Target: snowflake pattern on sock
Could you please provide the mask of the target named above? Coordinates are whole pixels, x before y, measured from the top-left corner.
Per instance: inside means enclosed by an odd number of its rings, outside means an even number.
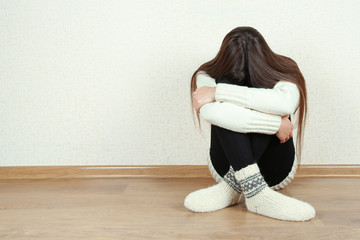
[[[239,182],[236,180],[235,176],[235,172],[231,166],[227,174],[223,177],[224,181],[238,193],[240,193],[242,192],[241,189]]]
[[[245,194],[246,198],[250,198],[256,195],[257,194],[267,186],[267,184],[264,179],[260,172],[257,173],[244,179],[240,181],[239,180],[240,187],[244,194]]]

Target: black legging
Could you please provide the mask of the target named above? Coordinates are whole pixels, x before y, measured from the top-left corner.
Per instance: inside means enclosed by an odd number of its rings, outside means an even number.
[[[270,135],[258,133],[241,133],[232,131],[215,125],[211,125],[211,133],[210,156],[213,167],[222,178],[228,172],[231,166],[236,171],[254,163],[258,163],[260,171],[269,186],[274,186],[280,183],[287,177],[291,170],[294,162],[295,152],[293,138],[291,138],[286,142],[281,144],[276,135]],[[235,84],[224,78],[218,81],[222,83]]]

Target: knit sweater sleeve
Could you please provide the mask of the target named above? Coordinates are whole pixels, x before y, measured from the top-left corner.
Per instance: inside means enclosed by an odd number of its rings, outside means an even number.
[[[280,127],[281,123],[281,116],[265,113],[253,110],[228,102],[220,102],[217,101],[205,104],[200,108],[200,115],[203,119],[212,124],[237,132],[247,133],[254,132],[272,135],[276,133]],[[215,80],[209,81],[207,75],[202,74],[198,74],[196,79],[197,87],[207,86],[212,87],[216,86]]]
[[[279,130],[281,123],[281,116],[264,113],[257,111],[245,108],[235,104],[227,102],[219,102],[215,101],[210,103],[204,104],[200,109],[200,116],[209,123],[230,130],[237,132],[248,133],[254,132],[266,134],[270,135],[274,134]]]
[[[300,93],[296,84],[286,81],[279,81],[272,89],[260,88],[250,88],[246,86],[241,86],[232,84],[220,83],[216,85],[215,97],[216,101],[223,102],[230,102],[248,108],[267,113],[283,116],[289,114],[293,114],[299,102]],[[202,82],[213,83],[215,80],[206,74],[202,74]]]

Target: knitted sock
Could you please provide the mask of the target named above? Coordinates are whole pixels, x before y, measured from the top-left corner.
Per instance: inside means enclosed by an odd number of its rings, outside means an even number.
[[[236,180],[234,175],[235,171],[231,168],[227,174],[218,183],[210,187],[198,190],[187,195],[184,202],[184,206],[190,210],[197,212],[209,212],[219,210],[236,204],[240,202],[241,198],[241,193],[240,186]]]
[[[247,208],[249,211],[273,218],[282,220],[295,221],[305,221],[314,218],[315,214],[315,209],[310,204],[284,195],[271,189],[267,184],[260,172],[257,163],[248,166],[236,172],[235,171],[235,176],[238,181],[245,196],[245,200]]]

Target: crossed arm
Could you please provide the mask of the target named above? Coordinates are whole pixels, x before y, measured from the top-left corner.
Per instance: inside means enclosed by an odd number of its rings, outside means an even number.
[[[257,88],[247,88],[249,87],[222,83],[216,84],[215,80],[209,76],[204,72],[199,72],[196,79],[197,89],[204,86],[211,87],[216,87],[215,96],[216,101],[204,104],[200,109],[200,116],[205,120],[210,123],[233,131],[246,133],[253,132],[268,134],[274,134],[279,130],[281,123],[281,117],[285,115],[292,114],[295,110],[299,101],[299,91],[295,84],[285,81],[281,81],[276,84],[273,89]]]

